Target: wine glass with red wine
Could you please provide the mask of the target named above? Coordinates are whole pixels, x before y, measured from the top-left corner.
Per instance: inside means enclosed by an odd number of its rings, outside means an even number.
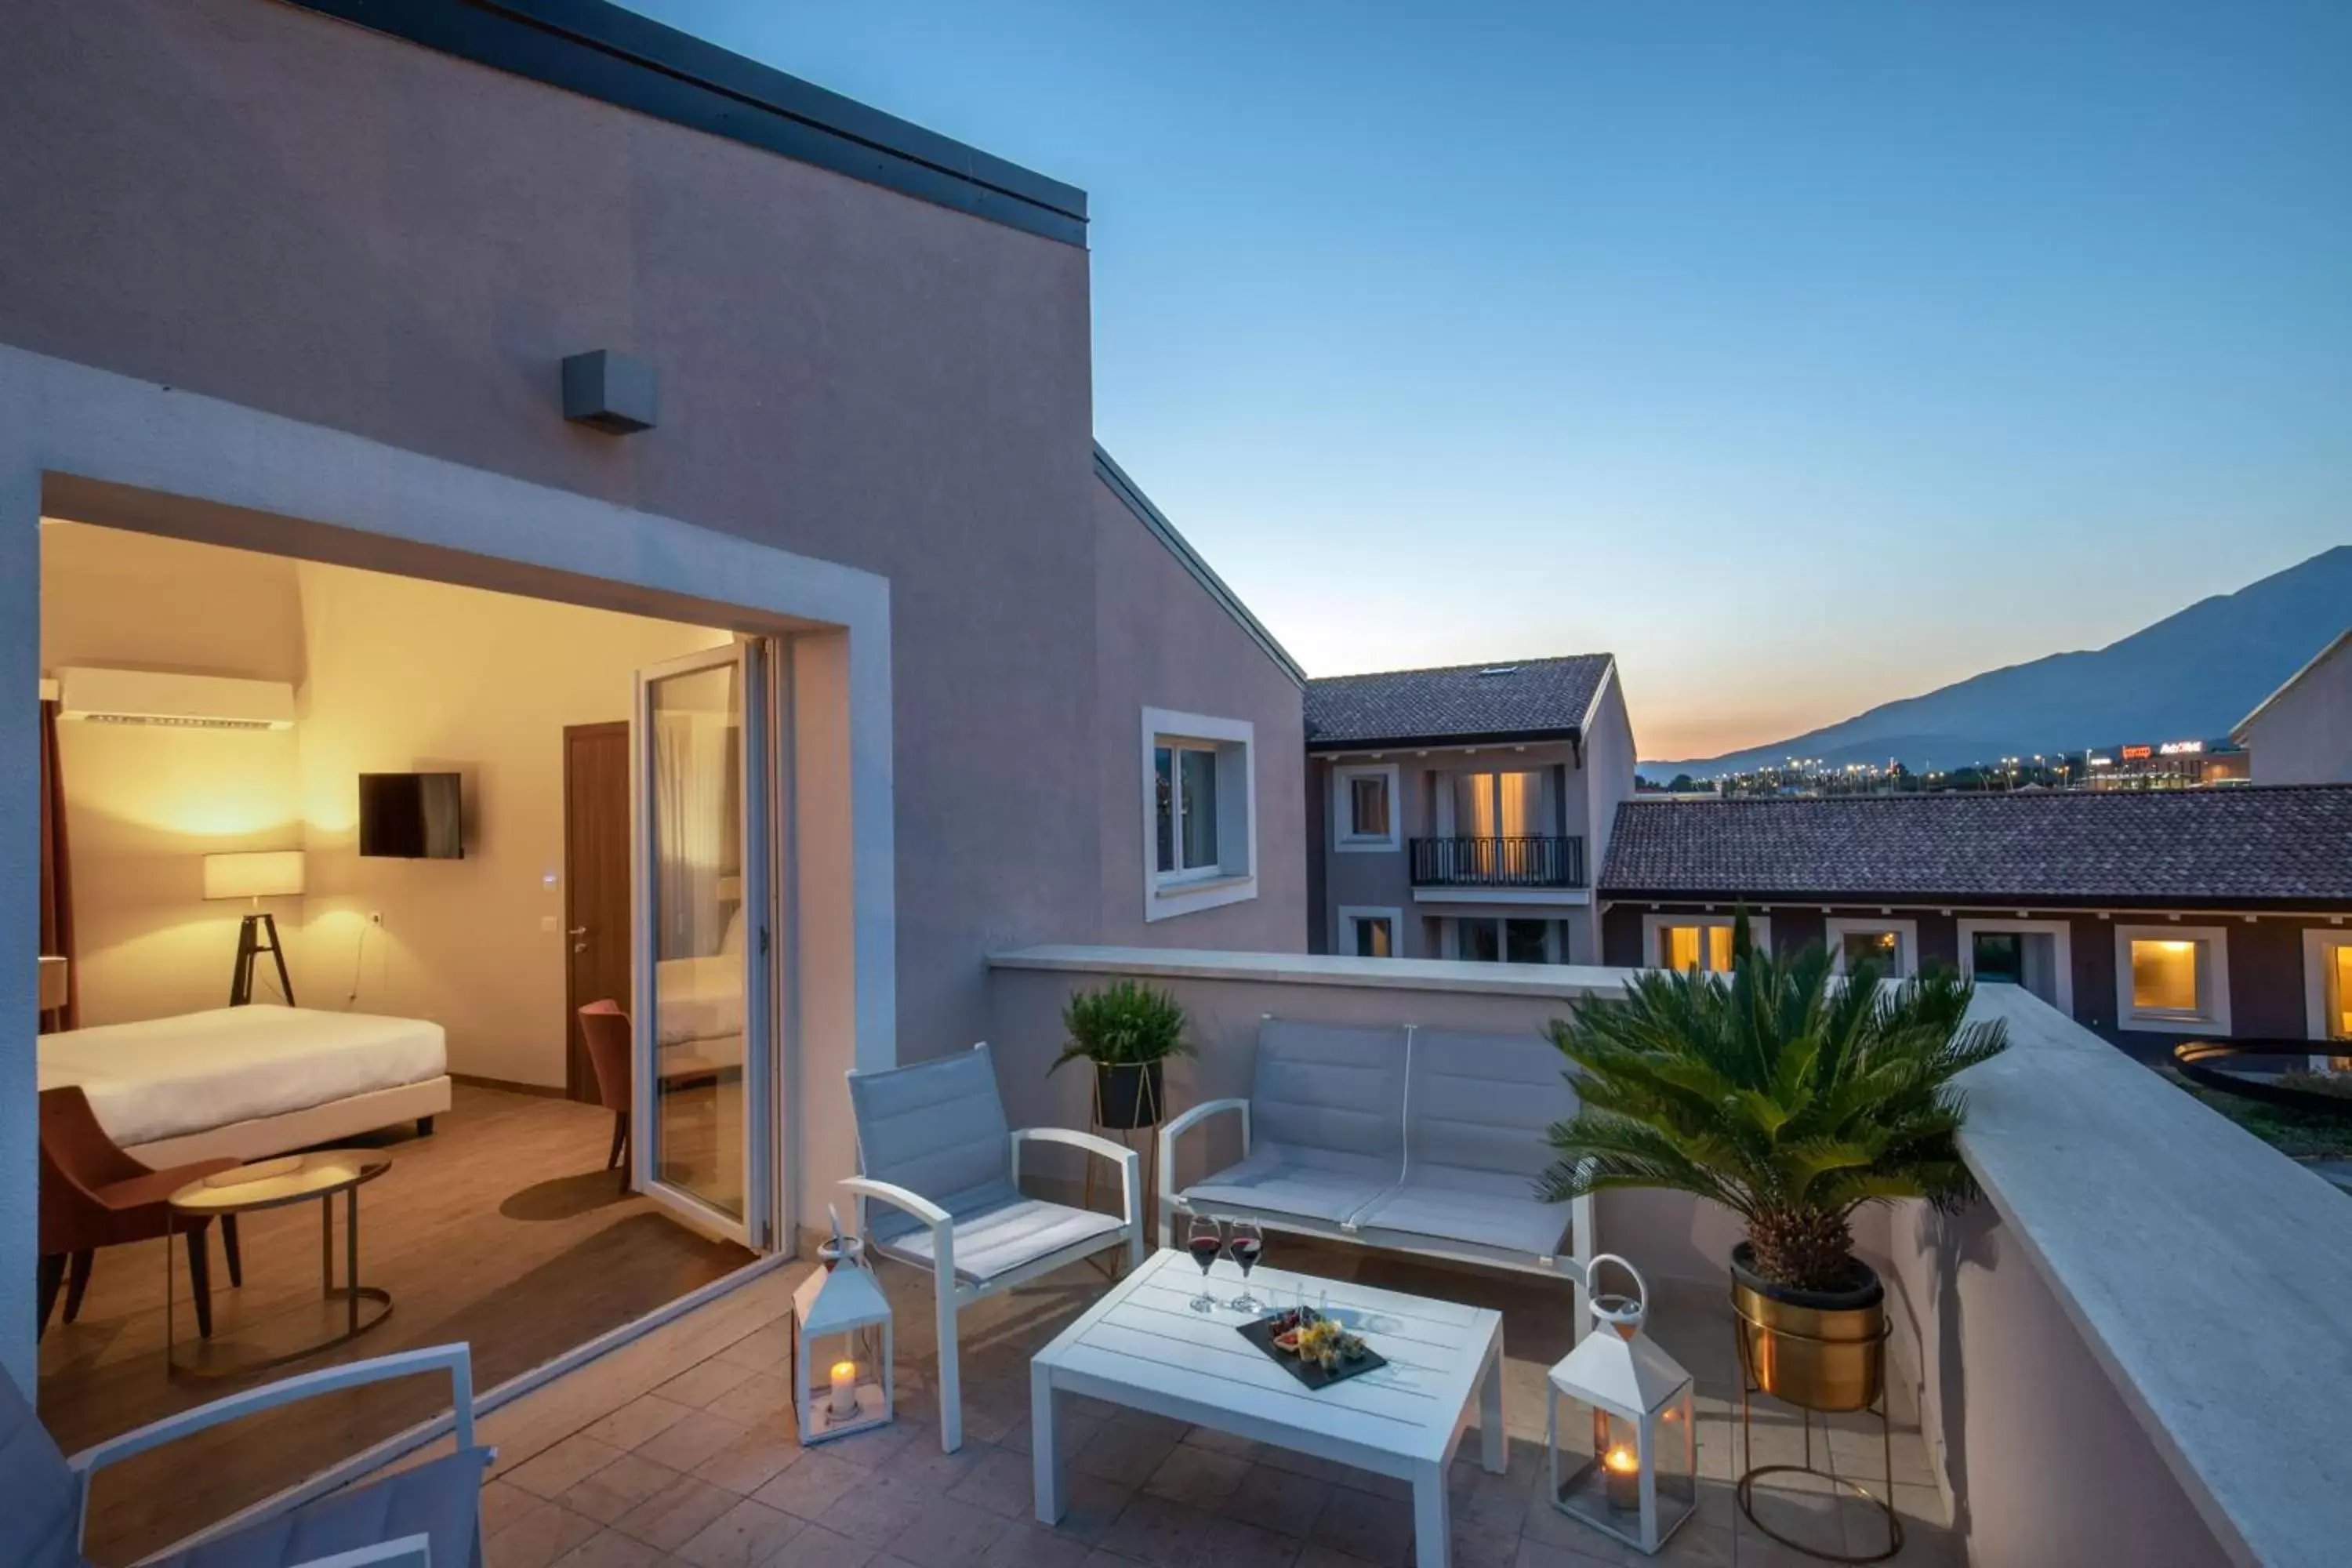
[[[1188,1251],[1202,1271],[1202,1290],[1189,1304],[1194,1311],[1204,1313],[1213,1311],[1220,1304],[1208,1289],[1208,1272],[1224,1247],[1220,1221],[1211,1215],[1196,1213],[1192,1216],[1187,1234]]]
[[[1264,1242],[1262,1229],[1256,1222],[1236,1218],[1231,1225],[1226,1249],[1243,1272],[1244,1292],[1227,1304],[1234,1310],[1255,1316],[1267,1310],[1265,1304],[1254,1298],[1249,1287],[1249,1278],[1262,1253]]]

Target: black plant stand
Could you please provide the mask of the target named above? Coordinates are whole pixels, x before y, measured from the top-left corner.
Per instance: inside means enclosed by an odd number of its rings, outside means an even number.
[[[1090,1131],[1114,1134],[1123,1148],[1128,1146],[1128,1134],[1134,1131],[1143,1135],[1141,1191],[1139,1196],[1139,1211],[1148,1220],[1153,1214],[1157,1175],[1158,1128],[1164,1116],[1152,1074],[1139,1074],[1138,1125],[1131,1128],[1108,1126],[1104,1114],[1099,1071],[1090,1071]],[[1096,1176],[1096,1161],[1086,1160],[1082,1206],[1091,1210]],[[1097,1261],[1108,1254],[1097,1254]]]

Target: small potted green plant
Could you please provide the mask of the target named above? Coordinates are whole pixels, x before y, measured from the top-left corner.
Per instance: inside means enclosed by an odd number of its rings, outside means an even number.
[[[1123,977],[1095,990],[1073,993],[1062,1013],[1066,1043],[1048,1073],[1074,1060],[1086,1059],[1095,1065],[1097,1123],[1109,1130],[1129,1131],[1158,1125],[1164,1107],[1162,1068],[1169,1057],[1192,1054],[1193,1047],[1185,1037],[1186,1017],[1172,995]]]
[[[1549,1131],[1559,1158],[1542,1184],[1553,1201],[1614,1188],[1652,1187],[1686,1192],[1731,1208],[1747,1230],[1729,1260],[1748,1371],[1769,1393],[1818,1411],[1863,1410],[1875,1400],[1884,1373],[1885,1291],[1876,1272],[1853,1253],[1852,1218],[1864,1204],[1912,1197],[1953,1208],[1977,1192],[1955,1144],[1967,1108],[1952,1079],[2006,1048],[2002,1025],[1965,1021],[1973,987],[1946,971],[1888,986],[1864,963],[1840,984],[1822,946],[1780,960],[1753,946],[1744,915],[1735,921],[1730,974],[1645,973],[1630,979],[1623,999],[1588,998],[1549,1030],[1556,1046],[1580,1071],[1580,1113]]]

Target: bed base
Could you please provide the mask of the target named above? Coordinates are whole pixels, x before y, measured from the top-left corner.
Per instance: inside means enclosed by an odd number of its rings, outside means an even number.
[[[451,1079],[445,1075],[409,1085],[370,1091],[294,1111],[127,1147],[125,1152],[156,1169],[217,1157],[249,1161],[327,1143],[414,1120],[420,1134],[430,1135],[432,1117],[451,1108]]]

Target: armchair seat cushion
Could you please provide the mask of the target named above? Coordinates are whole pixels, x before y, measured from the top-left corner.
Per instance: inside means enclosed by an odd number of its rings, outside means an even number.
[[[1066,1247],[1118,1235],[1127,1228],[1122,1217],[1019,1196],[975,1214],[957,1215],[951,1227],[955,1273],[961,1281],[978,1286]],[[876,1243],[881,1255],[929,1269],[935,1263],[932,1232],[920,1227]]]
[[[1340,1225],[1350,1223],[1360,1210],[1395,1185],[1398,1170],[1393,1163],[1318,1150],[1300,1150],[1275,1143],[1260,1143],[1240,1161],[1184,1190],[1180,1198],[1196,1211],[1219,1212],[1235,1207]]]
[[[480,1489],[491,1452],[477,1447],[365,1485],[331,1493],[295,1510],[162,1560],[163,1568],[280,1568],[414,1534],[426,1534],[434,1568],[482,1568],[477,1552]]]
[[[1537,1257],[1559,1256],[1570,1230],[1570,1205],[1541,1202],[1527,1179],[1454,1167],[1415,1166],[1406,1179],[1353,1216],[1357,1227]]]

